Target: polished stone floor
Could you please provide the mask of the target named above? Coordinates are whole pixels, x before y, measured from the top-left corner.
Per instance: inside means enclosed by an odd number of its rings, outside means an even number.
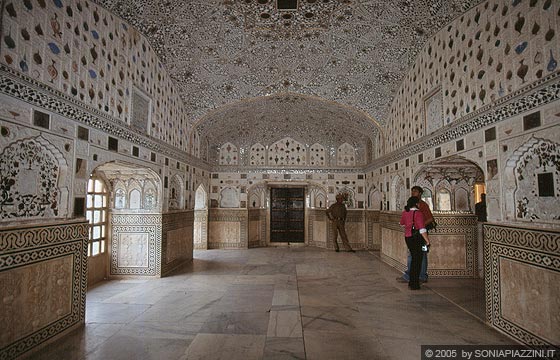
[[[342,253],[309,247],[285,248],[196,251],[193,263],[169,277],[153,280],[134,280],[105,282],[89,290],[87,297],[86,326],[50,345],[33,355],[31,359],[182,359],[240,359],[420,359],[420,344],[514,344],[512,340],[488,327],[461,306],[461,293],[453,300],[453,287],[458,288],[455,281],[432,279],[420,291],[410,291],[406,284],[396,282],[397,271],[381,262],[376,255],[368,252]]]

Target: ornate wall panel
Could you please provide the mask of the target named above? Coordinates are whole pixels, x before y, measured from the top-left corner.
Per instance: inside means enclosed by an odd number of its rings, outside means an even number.
[[[0,184],[2,191],[0,198],[0,222],[12,222],[16,220],[25,220],[55,218],[64,217],[69,212],[67,208],[70,182],[67,176],[70,168],[65,157],[56,146],[41,135],[24,138],[9,142],[9,136],[21,136],[32,131],[27,131],[19,127],[13,127],[15,135],[9,133],[0,140]],[[63,139],[56,139],[56,145],[60,146]],[[10,127],[4,127],[5,131]]]
[[[116,275],[161,276],[162,247],[162,216],[158,214],[117,214],[113,213],[111,216],[112,234],[110,275]]]
[[[161,253],[166,255],[162,259],[162,264],[161,275],[164,276],[180,266],[193,260],[193,235],[194,211],[182,211],[178,212],[173,212],[162,214],[162,246]]]
[[[425,134],[430,134],[442,127],[444,125],[442,108],[443,104],[442,105],[443,99],[441,89],[439,89],[434,92],[428,96],[424,103],[425,121]]]
[[[560,144],[542,139],[531,138],[515,153],[512,160],[516,162],[514,171],[517,188],[515,190],[516,217],[520,219],[534,221],[560,221],[560,212],[558,212],[558,200],[560,196],[560,150]],[[549,174],[548,189],[552,191],[548,193],[543,190],[543,177]]]
[[[131,127],[137,130],[141,133],[150,135],[150,120],[152,104],[151,98],[142,93],[141,91],[136,88],[133,88],[132,93],[131,110],[130,123]]]
[[[560,242],[560,232],[557,230],[536,229],[493,224],[484,224],[484,256],[486,303],[486,316],[489,323],[522,343],[530,345],[557,345],[560,341],[558,322],[560,315]],[[512,301],[512,299],[524,299],[524,301]]]
[[[236,208],[240,207],[240,200],[238,191],[236,188],[228,186],[223,189],[220,193],[220,207],[225,208]]]
[[[238,165],[239,159],[239,155],[238,148],[234,145],[233,144],[228,142],[220,147],[219,162],[220,165]]]
[[[267,160],[266,157],[266,150],[265,148],[262,144],[258,143],[251,146],[250,151],[249,165],[256,166],[265,165]]]
[[[217,249],[221,248],[228,249],[248,249],[248,231],[247,227],[248,223],[248,214],[247,210],[209,209],[208,228],[208,249]]]
[[[85,301],[87,286],[87,251],[88,231],[87,222],[73,221],[65,223],[55,223],[40,225],[21,225],[16,228],[0,228],[0,290],[3,300],[0,310],[0,321],[11,326],[3,326],[0,335],[0,359],[12,359],[42,344],[85,321]]]
[[[284,138],[270,145],[268,152],[268,165],[307,165],[306,146],[290,138]]]
[[[327,163],[327,153],[325,150],[324,146],[321,145],[317,143],[315,143],[310,147],[309,154],[310,152],[309,159],[309,165],[314,166],[325,166]]]
[[[353,146],[347,143],[344,143],[338,147],[336,160],[338,166],[355,166],[356,164],[356,156],[355,151]]]

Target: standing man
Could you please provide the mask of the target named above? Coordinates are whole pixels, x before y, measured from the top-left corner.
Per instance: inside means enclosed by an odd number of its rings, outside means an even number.
[[[338,234],[339,233],[344,246],[348,252],[355,252],[351,247],[348,241],[347,235],[345,229],[345,223],[347,214],[347,210],[345,204],[343,203],[344,197],[342,194],[336,194],[336,203],[333,204],[327,209],[326,214],[328,218],[332,223],[332,229],[334,233],[334,241],[335,251],[339,253],[339,247],[337,242]]]
[[[481,197],[481,201],[475,204],[475,213],[479,222],[486,222],[487,220],[486,198],[486,194],[482,192]]]
[[[411,190],[411,196],[419,199],[418,206],[419,211],[422,213],[424,220],[424,225],[427,230],[433,228],[434,219],[428,204],[420,198],[424,190],[419,186],[413,186]],[[427,251],[423,252],[421,271],[420,274],[420,282],[428,282],[427,267]],[[412,257],[409,251],[407,259],[407,269],[401,277],[397,277],[397,281],[402,282],[409,282],[410,278],[410,272]]]

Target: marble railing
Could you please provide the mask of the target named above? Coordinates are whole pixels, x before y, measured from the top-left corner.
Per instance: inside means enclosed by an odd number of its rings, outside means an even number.
[[[73,221],[45,223],[39,225],[23,224],[13,227],[0,228],[0,306],[0,359],[13,359],[32,350],[37,350],[47,343],[79,326],[84,325],[85,315],[85,303],[87,287],[87,255],[88,233],[87,221]]]
[[[194,212],[190,210],[180,210],[159,214],[155,213],[145,214],[112,213],[111,218],[111,227],[112,235],[110,261],[110,278],[148,276],[159,277],[164,276],[183,264],[193,259],[193,240]]]
[[[268,209],[210,209],[208,217],[208,248],[213,249],[219,248],[240,249],[265,246],[269,246],[268,219]],[[346,229],[350,244],[355,249],[361,250],[366,249],[375,249],[380,247],[379,224],[377,220],[379,216],[379,211],[354,210],[350,209],[347,216]],[[326,209],[306,209],[306,244],[312,246],[328,249],[334,249],[334,234],[330,221],[326,218]],[[340,246],[342,240],[338,239]]]
[[[491,325],[521,342],[530,345],[560,345],[560,230],[516,226],[512,224],[503,224],[485,223],[484,228],[484,264],[487,320]]]
[[[429,233],[431,246],[428,258],[428,273],[430,277],[461,277],[466,278],[477,277],[477,225],[476,216],[469,214],[438,214],[434,216],[438,224],[437,229]],[[381,212],[379,220],[381,228],[381,257],[385,262],[402,271],[406,270],[407,250],[402,227],[399,225],[401,212]]]

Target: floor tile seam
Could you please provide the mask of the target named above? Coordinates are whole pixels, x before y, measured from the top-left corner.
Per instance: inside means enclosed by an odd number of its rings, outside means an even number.
[[[300,318],[301,334],[302,341],[303,345],[303,348],[304,358],[307,359],[307,351],[305,337],[305,333],[303,325],[303,320],[302,309],[300,291],[299,276],[297,270],[295,272],[295,283],[297,291],[298,301],[298,309]]]
[[[432,292],[461,310],[465,313],[469,315],[477,321],[483,324],[489,328],[494,329],[495,328],[490,327],[486,321],[480,318],[470,311],[443,294],[428,286],[423,287],[428,289]]]
[[[90,351],[85,351],[84,356],[79,359],[82,360],[86,360],[88,357],[88,355],[92,355],[108,342],[111,339],[124,329],[126,329],[126,328],[128,324],[121,324],[121,326],[119,326],[119,329],[115,331],[112,335],[106,337],[100,336],[104,338],[105,339],[91,349]],[[106,323],[102,323],[100,324],[104,324]]]

